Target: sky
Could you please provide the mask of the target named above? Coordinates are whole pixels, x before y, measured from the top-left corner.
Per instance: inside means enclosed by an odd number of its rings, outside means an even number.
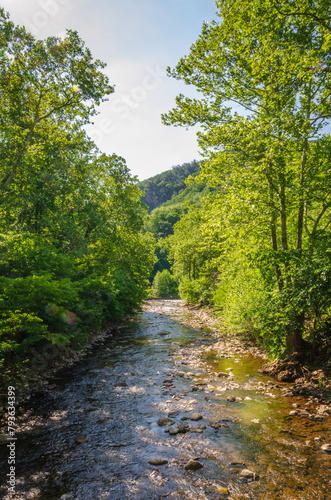
[[[201,158],[194,128],[166,127],[161,123],[161,113],[165,113],[175,106],[175,98],[180,92],[191,97],[195,95],[194,89],[166,75],[166,68],[175,66],[181,57],[188,55],[190,47],[200,34],[203,21],[210,21],[216,17],[214,0],[0,0],[0,6],[9,12],[12,22],[23,26],[40,40],[50,36],[64,36],[66,29],[76,30],[91,51],[94,57],[107,63],[105,70],[111,85],[115,85],[115,93],[109,96],[109,101],[101,104],[98,116],[93,118],[94,124],[87,126],[86,130],[103,153],[120,155],[125,159],[132,174],[143,180],[178,165]]]

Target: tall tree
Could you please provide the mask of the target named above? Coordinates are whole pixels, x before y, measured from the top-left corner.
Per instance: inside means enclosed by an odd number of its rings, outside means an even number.
[[[29,148],[38,149],[38,143],[46,138],[55,128],[57,132],[68,124],[72,127],[74,123],[81,125],[88,123],[91,116],[96,113],[96,105],[103,101],[113,90],[105,74],[101,71],[105,64],[92,58],[91,52],[86,48],[76,32],[68,30],[66,38],[50,37],[43,41],[37,40],[22,27],[15,26],[9,19],[4,9],[0,9],[0,51],[1,55],[0,72],[0,97],[1,119],[0,125],[1,141],[0,153],[1,163],[0,192],[0,204],[10,184],[27,168],[24,160]]]
[[[257,235],[268,230],[270,244],[269,261],[273,263],[279,292],[284,308],[296,296],[301,285],[296,273],[317,248],[316,235],[327,232],[330,214],[331,199],[328,163],[321,159],[316,163],[317,155],[328,155],[330,140],[328,135],[323,136],[323,129],[331,115],[331,63],[329,55],[329,28],[313,16],[300,16],[299,11],[307,11],[307,0],[295,2],[295,12],[290,12],[293,4],[290,0],[281,2],[281,11],[272,0],[259,0],[253,3],[247,0],[220,0],[216,3],[220,22],[204,23],[201,35],[191,48],[190,56],[182,58],[174,70],[168,70],[169,75],[195,86],[202,95],[201,99],[189,99],[181,95],[176,98],[177,107],[162,117],[165,124],[188,126],[200,123],[203,131],[198,133],[200,146],[208,159],[203,169],[201,178],[211,184],[223,183],[228,186],[222,208],[226,222],[226,236],[234,241],[251,231]],[[287,344],[290,349],[301,350],[305,318],[304,309],[298,306],[287,330]],[[320,19],[329,17],[329,8],[324,1],[314,2]]]

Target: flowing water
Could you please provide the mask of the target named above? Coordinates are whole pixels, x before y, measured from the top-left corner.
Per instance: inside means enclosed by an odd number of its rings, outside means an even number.
[[[63,500],[108,499],[112,500],[203,499],[219,499],[240,500],[249,499],[326,500],[331,498],[330,455],[321,449],[322,444],[331,442],[329,418],[314,419],[319,406],[315,400],[285,395],[289,388],[285,383],[278,385],[257,371],[264,361],[249,354],[235,353],[220,358],[212,349],[212,338],[206,330],[202,332],[181,325],[170,317],[151,310],[141,313],[137,320],[128,324],[112,337],[108,337],[72,369],[68,370],[51,382],[56,386],[47,394],[36,397],[22,408],[16,438],[16,494],[11,497],[7,492],[4,480],[0,493],[0,498]],[[158,420],[169,415],[175,424],[186,423],[192,427],[187,431],[172,435],[165,426],[158,425]],[[0,451],[2,478],[7,475],[7,447],[2,445]],[[185,464],[191,459],[199,461],[204,467],[197,471],[185,470]],[[164,465],[150,465],[149,459],[167,459]],[[218,372],[233,373],[233,377],[217,377]],[[202,419],[190,420],[193,413],[201,413]],[[253,472],[249,478],[243,477],[244,468]],[[76,443],[78,436],[86,436],[86,442]],[[296,415],[288,415],[292,411],[297,411]]]

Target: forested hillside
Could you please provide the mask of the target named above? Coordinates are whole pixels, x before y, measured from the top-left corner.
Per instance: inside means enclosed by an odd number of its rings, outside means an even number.
[[[117,156],[101,154],[82,128],[96,112],[96,107],[114,91],[103,71],[104,63],[94,59],[76,32],[69,31],[64,39],[53,37],[38,41],[23,28],[15,26],[1,8],[0,13],[0,42],[1,54],[0,77],[0,158],[0,364],[2,376],[13,381],[16,374],[24,378],[29,369],[36,375],[46,369],[48,346],[81,348],[93,332],[135,310],[146,296],[149,274],[154,262],[153,238],[141,232],[146,213],[135,179],[131,177],[124,159]]]
[[[168,70],[169,76],[194,86],[202,99],[191,99],[181,95],[176,98],[176,107],[163,116],[164,124],[187,127],[200,123],[202,131],[198,133],[199,144],[205,156],[201,171],[196,180],[216,189],[201,206],[194,206],[181,212],[173,234],[165,239],[174,279],[178,281],[180,296],[191,302],[214,303],[222,312],[222,318],[227,329],[248,334],[264,344],[272,355],[295,353],[297,359],[314,350],[322,352],[330,360],[331,298],[331,137],[326,127],[331,117],[331,74],[330,67],[331,31],[328,2],[317,2],[318,15],[310,15],[308,3],[301,0],[294,5],[286,0],[277,6],[266,0],[255,2],[236,0],[232,2],[217,2],[219,21],[204,24],[200,37],[192,46],[189,55],[181,59],[176,67]]]
[[[172,196],[177,194],[186,187],[185,181],[188,177],[197,175],[200,169],[200,163],[194,160],[193,162],[184,164],[180,166],[175,166],[171,169],[139,183],[138,186],[146,194],[142,197],[142,201],[148,206],[149,212],[172,198]]]

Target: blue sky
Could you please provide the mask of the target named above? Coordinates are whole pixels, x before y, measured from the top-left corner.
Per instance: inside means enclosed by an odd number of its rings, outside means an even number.
[[[75,29],[91,50],[93,55],[107,63],[106,71],[111,83],[115,85],[115,92],[106,103],[100,105],[99,114],[87,130],[102,151],[110,154],[115,153],[125,158],[132,173],[142,180],[169,169],[173,166],[200,158],[194,130],[162,126],[160,115],[172,108],[177,93],[194,95],[194,90],[166,76],[165,71],[167,66],[175,66],[181,56],[188,54],[190,46],[199,35],[203,20],[210,21],[215,18],[214,0],[1,0],[0,5],[8,11],[16,24],[22,24],[38,38],[56,35],[64,35],[66,29]]]

